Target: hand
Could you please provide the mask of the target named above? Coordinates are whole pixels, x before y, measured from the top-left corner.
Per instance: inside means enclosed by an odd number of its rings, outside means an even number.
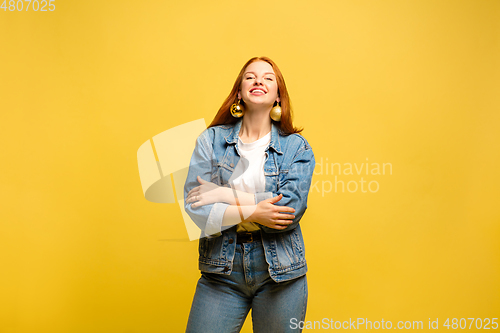
[[[262,201],[258,203],[255,212],[247,219],[250,221],[256,222],[264,226],[274,229],[280,230],[285,229],[289,225],[293,223],[294,215],[284,213],[294,213],[295,209],[291,207],[274,205],[277,202],[281,199],[283,195],[279,194],[278,196],[268,199]]]
[[[189,191],[187,196],[186,203],[193,202],[192,207],[197,207],[223,201],[223,188],[211,182],[203,180],[200,176],[197,176],[197,180],[201,185],[196,187]]]

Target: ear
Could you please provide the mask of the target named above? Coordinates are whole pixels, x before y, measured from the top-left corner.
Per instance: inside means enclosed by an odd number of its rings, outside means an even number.
[[[280,102],[280,97],[278,96],[276,100],[279,104]]]
[[[239,90],[238,92],[238,96],[237,94],[238,99],[241,99],[241,94]]]

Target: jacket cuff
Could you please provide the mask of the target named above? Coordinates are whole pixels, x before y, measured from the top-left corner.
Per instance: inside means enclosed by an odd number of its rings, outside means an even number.
[[[229,204],[218,202],[217,201],[212,208],[208,217],[205,229],[205,235],[213,235],[217,234],[221,232],[222,222],[223,216]]]
[[[262,201],[268,199],[272,198],[273,197],[273,193],[271,192],[258,192],[260,193],[255,193],[255,203],[257,204]]]

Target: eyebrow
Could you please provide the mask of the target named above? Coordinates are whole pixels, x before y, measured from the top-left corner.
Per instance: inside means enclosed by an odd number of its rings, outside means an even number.
[[[250,72],[245,72],[244,75],[248,74],[252,73],[250,74],[255,74],[255,72],[249,71]],[[276,74],[271,72],[267,72],[263,74],[266,75],[270,74],[274,75]]]

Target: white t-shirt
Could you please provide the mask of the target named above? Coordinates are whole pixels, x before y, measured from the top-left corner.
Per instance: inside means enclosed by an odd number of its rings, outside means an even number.
[[[265,186],[264,165],[265,161],[265,151],[271,139],[271,132],[254,142],[248,143],[243,143],[239,137],[238,140],[238,147],[241,155],[232,175],[229,180],[229,183],[237,190],[238,190],[250,193],[265,192]],[[237,224],[237,232],[252,231],[260,230],[259,224],[251,222]]]

